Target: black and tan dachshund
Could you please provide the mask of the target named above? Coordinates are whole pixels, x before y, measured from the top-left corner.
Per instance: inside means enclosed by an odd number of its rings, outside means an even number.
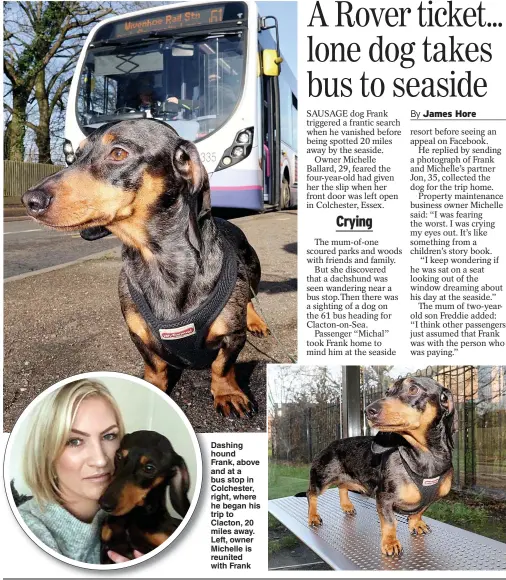
[[[106,564],[112,563],[107,554],[111,550],[131,559],[135,549],[143,554],[150,552],[168,539],[177,528],[182,520],[172,517],[167,509],[166,502],[167,486],[172,506],[183,519],[189,509],[188,491],[190,483],[187,467],[183,458],[176,453],[167,438],[154,431],[137,431],[124,436],[115,457],[115,472],[112,481],[99,500],[100,507],[109,514],[103,522],[101,532],[101,563]]]
[[[162,122],[147,119],[120,122],[101,127],[79,145],[73,165],[47,178],[24,194],[22,200],[29,214],[42,224],[60,230],[79,230],[88,232],[87,239],[101,236],[101,232],[113,232],[123,243],[123,264],[119,284],[120,303],[131,337],[145,361],[144,378],[169,394],[179,379],[184,368],[212,368],[211,388],[215,409],[223,415],[248,416],[255,412],[255,405],[240,388],[235,377],[234,364],[246,341],[246,329],[258,336],[266,336],[269,332],[266,324],[255,311],[251,300],[258,287],[261,272],[258,257],[241,230],[234,225],[211,215],[209,180],[195,145],[179,137],[175,131]]]
[[[456,429],[456,416],[451,392],[431,378],[410,377],[396,381],[383,398],[372,403],[366,409],[366,415],[371,427],[380,430],[376,436],[355,437],[334,441],[315,458],[311,466],[309,488],[307,496],[309,506],[308,521],[309,526],[320,526],[323,522],[317,511],[317,498],[331,485],[338,486],[341,509],[348,514],[354,514],[355,510],[349,498],[348,491],[354,491],[376,497],[377,508],[381,529],[381,552],[388,556],[400,555],[403,549],[396,535],[397,522],[394,512],[408,515],[408,524],[412,535],[425,534],[430,529],[421,517],[431,503],[448,494],[451,488],[453,471],[452,464],[453,434]]]

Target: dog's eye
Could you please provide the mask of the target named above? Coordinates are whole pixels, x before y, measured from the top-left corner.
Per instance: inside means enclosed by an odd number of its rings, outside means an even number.
[[[144,471],[147,473],[153,473],[155,470],[155,466],[151,464],[147,464],[143,466]]]
[[[446,405],[448,402],[448,395],[447,397],[446,393],[442,392],[440,396],[440,400],[443,405]]]
[[[416,395],[418,394],[420,389],[418,387],[414,386],[410,386],[408,390],[408,394],[411,395]]]
[[[112,150],[109,155],[109,159],[113,160],[114,161],[121,161],[127,158],[129,154],[128,153],[127,151],[121,148],[115,147],[117,148],[112,149]]]
[[[123,457],[121,452],[122,451],[118,450],[115,455],[115,458],[117,462],[121,461]]]

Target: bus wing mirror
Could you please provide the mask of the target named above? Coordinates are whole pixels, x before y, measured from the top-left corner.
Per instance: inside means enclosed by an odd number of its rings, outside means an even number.
[[[283,58],[279,56],[276,50],[272,49],[265,49],[262,54],[262,59],[263,71],[264,75],[269,76],[279,76],[280,72],[280,69],[279,65],[283,62]]]

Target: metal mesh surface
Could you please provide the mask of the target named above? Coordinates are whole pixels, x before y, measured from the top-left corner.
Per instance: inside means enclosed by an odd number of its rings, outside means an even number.
[[[424,536],[411,536],[407,523],[407,516],[396,515],[398,522],[397,535],[404,549],[402,557],[387,557],[382,555],[380,549],[380,525],[374,500],[349,493],[357,513],[353,516],[344,514],[340,509],[338,489],[330,489],[318,498],[318,511],[324,521],[320,528],[310,528],[307,523],[307,498],[287,497],[269,501],[269,511],[290,530],[331,566],[336,569],[353,570],[506,570],[506,544],[424,517],[433,532]]]

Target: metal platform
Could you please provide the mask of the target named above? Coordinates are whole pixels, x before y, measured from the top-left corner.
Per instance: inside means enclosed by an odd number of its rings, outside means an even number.
[[[397,534],[404,550],[402,556],[395,558],[383,556],[380,550],[380,525],[374,500],[350,492],[350,496],[357,513],[353,516],[344,514],[340,509],[338,489],[329,489],[318,500],[318,511],[324,521],[320,528],[310,528],[307,523],[307,500],[303,497],[287,497],[269,501],[269,512],[332,567],[341,570],[506,570],[506,544],[475,534],[429,518],[424,518],[433,532],[424,536],[411,536],[407,523],[407,516],[397,515],[398,523]]]

